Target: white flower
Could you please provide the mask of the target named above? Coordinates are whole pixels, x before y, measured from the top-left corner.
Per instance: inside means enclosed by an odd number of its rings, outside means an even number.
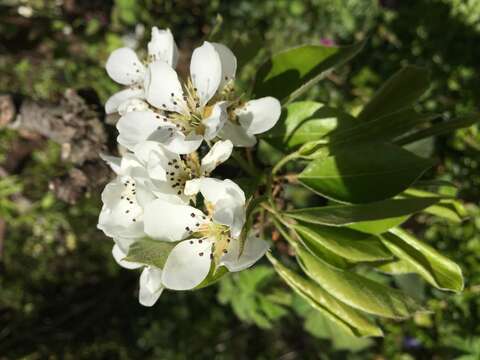
[[[256,145],[256,139],[255,135],[263,133],[271,129],[277,122],[280,117],[281,111],[281,106],[278,100],[272,97],[263,97],[263,98],[252,100],[233,108],[229,114],[229,121],[226,122],[219,134],[220,138],[230,139],[235,146],[250,147]]]
[[[185,192],[190,195],[200,192],[203,196],[208,211],[208,215],[191,206],[172,204],[156,200],[146,205],[144,216],[145,232],[151,237],[159,240],[174,242],[181,240],[173,249],[169,255],[161,274],[161,282],[164,287],[175,290],[184,290],[191,289],[199,285],[207,276],[212,266],[224,266],[231,271],[240,271],[250,266],[263,256],[269,246],[266,242],[255,237],[248,237],[242,255],[239,256],[240,248],[239,237],[245,221],[245,197],[243,191],[234,183],[230,180],[221,180],[209,178],[194,179],[187,183]]]
[[[222,128],[227,119],[227,108],[230,102],[224,101],[219,97],[221,92],[228,88],[235,74],[236,68],[236,58],[228,48],[221,44],[205,42],[193,51],[190,67],[190,78],[182,85],[178,78],[176,71],[167,63],[161,60],[149,64],[145,77],[144,87],[147,101],[152,105],[166,113],[167,120],[176,126],[177,130],[185,136],[200,139],[212,140]]]
[[[202,46],[194,50],[191,60],[190,73],[191,78],[182,86],[174,69],[162,60],[150,64],[146,73],[144,86],[147,100],[150,104],[169,113],[168,117],[170,121],[179,126],[185,134],[192,134],[203,135],[206,140],[212,139],[220,133],[223,138],[229,139],[237,146],[253,146],[256,142],[255,135],[265,132],[274,126],[280,117],[281,107],[279,101],[271,96],[245,102],[234,98],[234,82],[237,64],[234,54],[224,44],[204,42]]]
[[[184,202],[188,202],[192,194],[184,194],[185,185],[188,181],[208,175],[220,164],[227,160],[232,154],[233,146],[230,140],[216,142],[205,156],[199,161],[196,153],[181,157],[176,153],[170,151],[161,143],[154,141],[145,141],[136,145],[134,149],[134,153],[136,157],[145,170],[150,180],[152,192],[158,197],[174,203],[178,203],[176,198],[180,198]]]
[[[109,98],[104,106],[107,114],[115,113],[123,103],[133,99],[143,100],[145,97],[143,86],[146,69],[144,65],[138,58],[135,52],[131,48],[123,47],[112,52],[107,61],[106,68],[108,74],[115,82],[129,87],[118,92]],[[151,40],[148,45],[148,62],[152,62],[160,59],[175,68],[178,56],[177,48],[172,35],[169,29],[163,30],[153,27],[152,29]]]

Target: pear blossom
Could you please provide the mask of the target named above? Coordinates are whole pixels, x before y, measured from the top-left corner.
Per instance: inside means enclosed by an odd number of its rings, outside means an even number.
[[[234,84],[237,62],[233,52],[223,44],[206,42],[201,46],[195,49],[192,55],[190,67],[190,78],[182,85],[174,69],[165,62],[160,60],[150,64],[146,73],[144,86],[147,100],[153,106],[166,112],[164,120],[174,124],[180,132],[191,138],[210,140],[216,137],[220,132],[220,137],[231,140],[235,146],[253,146],[256,142],[255,135],[265,132],[274,126],[280,117],[280,102],[271,96],[245,102],[234,96]]]
[[[246,147],[250,147],[255,145],[257,141],[255,135],[263,133],[274,127],[280,117],[281,111],[281,107],[279,102],[276,98],[270,97],[265,97],[248,101],[245,103],[241,103],[231,109],[229,115],[229,120],[224,125],[218,136],[224,139],[230,139],[235,146]]]
[[[110,54],[106,64],[106,69],[109,76],[116,82],[127,87],[127,88],[116,93],[109,98],[105,105],[105,110],[107,114],[115,113],[126,108],[119,108],[122,104],[130,102],[129,107],[143,109],[147,104],[142,101],[145,97],[143,86],[146,70],[145,64],[141,62],[135,52],[126,46],[115,50]],[[151,39],[148,45],[148,55],[147,64],[159,60],[163,61],[171,66],[175,67],[178,59],[178,51],[172,34],[169,29],[161,30],[156,27],[152,27]],[[134,98],[137,102],[131,102]]]
[[[204,157],[200,160],[195,152],[182,157],[175,153],[170,151],[161,143],[154,141],[145,141],[135,146],[134,153],[139,160],[148,175],[152,185],[152,190],[155,195],[160,198],[169,200],[170,202],[177,203],[179,198],[184,202],[188,202],[192,194],[185,194],[184,190],[187,182],[194,179],[210,175],[216,167],[227,160],[230,156],[233,149],[233,145],[230,140],[216,142]],[[174,198],[172,202],[172,195]]]
[[[116,49],[107,60],[106,69],[110,77],[127,88],[111,96],[105,106],[107,114],[117,113],[121,116],[117,123],[118,141],[127,151],[121,158],[101,155],[117,176],[102,191],[102,206],[97,227],[113,239],[112,256],[121,267],[128,269],[141,269],[139,303],[145,306],[153,306],[165,290],[187,290],[196,288],[221,267],[233,272],[244,270],[260,259],[268,249],[268,243],[245,229],[246,215],[246,198],[241,188],[230,179],[221,180],[211,177],[217,166],[229,159],[235,146],[253,146],[256,142],[256,136],[272,128],[280,117],[280,102],[271,96],[246,101],[236,93],[235,84],[237,61],[232,51],[224,45],[206,41],[193,51],[190,66],[190,76],[181,83],[175,69],[178,53],[171,31],[153,27],[151,40],[148,44],[148,58],[142,62],[131,48]],[[154,266],[135,251],[130,252],[131,246],[145,246],[145,238],[164,243],[160,246],[166,253]]]
[[[186,290],[195,288],[205,279],[213,267],[224,266],[230,271],[240,271],[249,267],[262,257],[269,247],[265,241],[252,236],[248,236],[243,251],[240,256],[240,235],[245,222],[245,196],[242,190],[231,180],[221,180],[210,178],[200,178],[187,182],[185,193],[193,195],[199,192],[203,195],[207,210],[207,214],[192,206],[174,204],[156,200],[150,203],[145,207],[144,218],[145,232],[152,238],[163,241],[176,242],[180,240],[170,253],[162,270],[161,281],[163,287],[175,290]]]

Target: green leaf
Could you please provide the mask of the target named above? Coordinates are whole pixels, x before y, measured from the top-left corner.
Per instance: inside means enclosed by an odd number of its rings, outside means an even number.
[[[311,101],[293,102],[286,106],[279,121],[273,129],[265,134],[264,138],[277,147],[286,148],[293,148],[310,141],[315,141],[322,138],[336,130],[340,130],[344,128],[349,128],[357,124],[356,120],[352,116],[337,109],[329,107],[317,102]]]
[[[331,152],[334,153],[333,148],[337,148],[341,145],[350,145],[354,142],[371,141],[373,138],[376,142],[387,141],[405,134],[413,129],[417,126],[433,120],[437,115],[427,114],[420,114],[409,108],[407,108],[379,117],[367,122],[357,120],[355,125],[344,129],[338,128],[331,133],[329,144],[331,148]]]
[[[326,72],[345,63],[357,54],[363,47],[366,42],[363,41],[353,45],[344,47],[330,47],[318,45],[305,45],[285,50],[272,56],[266,63],[261,66],[257,74],[253,90],[255,97],[272,96],[277,98],[283,102],[291,101],[302,94],[312,86],[325,77]]]
[[[341,226],[370,221],[385,219],[393,219],[396,223],[396,218],[408,215],[422,210],[438,202],[439,197],[422,198],[395,199],[391,199],[367,204],[353,205],[336,205],[299,209],[284,212],[283,214],[292,218],[310,223],[334,226]],[[390,228],[386,226],[385,230]]]
[[[417,239],[412,235],[400,228],[390,229],[390,233],[382,235],[382,239],[384,243],[394,255],[407,264],[409,268],[422,277],[428,282],[434,286],[442,290],[450,290],[456,292],[462,291],[464,286],[463,278],[461,270],[459,266],[438,252],[427,244]]]
[[[172,250],[177,244],[172,242],[166,242],[155,240],[148,238],[143,238],[143,239],[136,241],[130,246],[129,251],[127,255],[124,260],[154,266],[158,268],[162,269],[169,255]]]
[[[398,226],[405,222],[409,217],[409,215],[404,216],[373,221],[365,221],[347,225],[348,228],[362,232],[376,235],[380,234],[386,231],[391,228]]]
[[[253,224],[253,219],[254,221],[253,214],[254,212],[260,204],[262,202],[269,198],[265,195],[256,197],[252,196],[248,200],[245,212],[245,223],[241,231],[240,235],[238,239],[239,243],[239,257],[241,256],[244,250],[246,240],[247,236],[250,231]]]
[[[469,215],[461,202],[454,198],[440,198],[439,202],[425,209],[424,208],[424,212],[440,217],[444,218],[456,223],[460,223]],[[441,194],[437,194],[432,192],[414,188],[411,188],[406,190],[404,196],[423,197],[432,197],[436,196],[441,197]],[[456,189],[452,189],[453,191],[452,196],[456,195]]]
[[[464,220],[460,216],[455,205],[451,203],[440,203],[437,205],[433,205],[430,207],[424,210],[427,213],[434,215],[438,217],[444,218],[451,221],[455,223],[460,223]]]
[[[403,319],[409,317],[412,312],[419,309],[419,307],[414,300],[401,292],[350,271],[341,269],[334,268],[323,261],[313,256],[306,250],[299,246],[297,249],[297,256],[300,264],[309,277],[316,282],[331,295],[343,302],[353,307],[368,313],[383,317],[398,319]]]
[[[366,317],[351,307],[336,299],[314,282],[306,279],[283,265],[270,254],[268,252],[267,256],[277,272],[286,283],[312,306],[326,316],[329,320],[333,322],[338,326],[347,331],[356,335],[365,336],[383,336],[382,330],[373,323]]]
[[[457,129],[468,127],[480,121],[480,115],[477,113],[468,116],[453,120],[443,122],[435,124],[428,128],[420,130],[412,134],[410,134],[396,141],[397,145],[404,145],[412,143],[429,137],[441,135],[445,134],[450,133]]]
[[[358,116],[359,121],[370,121],[395,112],[402,109],[409,107],[428,89],[430,81],[430,76],[428,70],[418,67],[409,65],[403,68],[386,81],[383,85],[364,108]]]
[[[337,228],[321,225],[307,224],[305,223],[301,225],[294,225],[294,228],[299,234],[309,249],[314,249],[319,247],[323,247],[344,258],[352,262],[377,261],[391,259],[392,255],[385,246],[383,246],[379,238],[375,236],[358,232],[347,228]]]
[[[397,195],[406,189],[432,165],[432,161],[417,156],[399,147],[389,144],[369,143],[350,147],[345,151],[329,157],[312,161],[298,176],[299,181],[307,187],[323,196],[340,202],[355,203],[366,203],[383,200]]]
[[[217,282],[225,275],[230,272],[228,270],[225,266],[221,266],[216,269],[215,270],[215,265],[212,263],[209,273],[207,276],[200,284],[195,287],[195,289],[201,289],[216,283]]]

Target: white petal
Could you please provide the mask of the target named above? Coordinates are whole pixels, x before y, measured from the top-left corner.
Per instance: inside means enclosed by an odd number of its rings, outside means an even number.
[[[174,204],[159,199],[152,202],[147,205],[144,210],[144,214],[143,218],[145,226],[145,231],[150,237],[164,241],[179,241],[185,239],[190,233],[190,231],[195,231],[200,225],[206,221],[204,214],[199,210],[191,206]]]
[[[120,251],[125,254],[127,254],[131,245],[136,241],[139,239],[135,238],[130,238],[118,237],[114,237],[113,240],[114,241],[116,246],[119,247]]]
[[[230,232],[232,237],[235,238],[239,237],[245,223],[246,217],[246,212],[244,203],[237,200],[232,197],[228,198],[222,199],[215,204],[215,210],[213,214],[212,218],[215,223],[219,223],[230,227]]]
[[[167,170],[169,170],[171,166],[169,164],[172,160],[179,161],[180,159],[179,155],[172,153],[165,149],[161,143],[154,141],[143,141],[135,146],[133,150],[135,155],[143,164],[147,169],[149,176],[154,179],[163,181],[167,181]]]
[[[137,157],[130,153],[125,153],[121,159],[121,163],[120,168],[119,175],[124,176],[128,176],[135,177],[136,182],[144,183],[144,178],[148,175],[144,168],[142,164]]]
[[[220,57],[214,46],[210,43],[205,41],[202,46],[195,49],[192,55],[190,67],[190,72],[193,84],[197,90],[197,94],[200,100],[200,104],[203,106],[214,96],[220,84],[222,75],[222,69]]]
[[[128,269],[136,269],[141,267],[144,265],[134,262],[132,262],[124,260],[127,254],[121,250],[121,249],[118,245],[114,245],[112,249],[112,254],[116,262],[122,267]]]
[[[212,243],[205,239],[193,239],[183,241],[176,245],[168,257],[163,270],[162,280],[165,287],[175,290],[187,290],[192,289],[201,283],[205,279],[209,272],[211,264],[210,254],[211,254]]]
[[[129,201],[125,197],[125,187],[123,182],[117,179],[106,185],[102,193],[102,200],[104,204],[100,213],[97,227],[102,230],[107,236],[114,237],[123,237],[134,238],[144,236],[143,224],[140,220],[142,209],[138,204],[135,197],[128,195]],[[133,204],[129,203],[132,199]]]
[[[178,154],[189,154],[197,150],[203,140],[203,136],[192,133],[187,136],[180,131],[175,128],[171,126],[166,126],[158,129],[155,133],[150,136],[150,140],[157,141],[161,143],[169,151]]]
[[[165,62],[159,60],[150,64],[146,73],[144,87],[147,101],[152,105],[160,109],[181,113],[185,107],[183,99],[183,92],[182,87],[175,70]]]
[[[178,57],[178,52],[177,47],[170,29],[161,30],[156,27],[152,27],[151,40],[148,44],[148,51],[151,61],[161,60],[165,62],[171,66],[171,67],[175,68],[177,63]]]
[[[106,162],[116,174],[120,174],[121,170],[121,166],[122,158],[113,156],[106,155],[104,154],[100,154],[100,158]]]
[[[201,179],[197,178],[198,179],[193,179],[186,182],[185,185],[184,191],[185,195],[189,196],[193,196],[197,194],[200,191]]]
[[[114,50],[109,57],[106,64],[106,71],[111,78],[118,83],[125,85],[133,85],[142,82],[145,74],[145,67],[139,60],[136,54],[132,49],[124,47]]]
[[[208,174],[212,172],[218,165],[224,162],[229,158],[231,154],[233,149],[233,144],[229,139],[224,141],[219,141],[215,143],[207,154],[202,158],[201,163],[201,170],[202,174]]]
[[[165,123],[164,120],[166,121],[164,117],[151,111],[144,111],[140,112],[129,112],[120,118],[117,124],[117,128],[119,132],[119,135],[117,139],[120,144],[131,150],[133,150],[136,145],[141,142],[147,140],[152,133]]]
[[[276,98],[270,97],[264,97],[259,99],[248,101],[244,107],[236,110],[236,115],[238,115],[239,122],[248,135],[260,134],[272,128],[277,122],[280,117],[281,111],[281,107],[280,103]]]
[[[231,50],[223,44],[217,43],[212,43],[212,44],[219,55],[221,63],[222,73],[221,82],[218,88],[222,89],[226,83],[230,81],[235,79],[236,70],[237,66],[237,61],[235,56]]]
[[[122,103],[118,106],[118,113],[122,116],[126,114],[126,113],[138,111],[138,112],[145,111],[149,111],[149,107],[148,103],[141,99],[136,98],[132,98]]]
[[[116,93],[109,98],[105,104],[105,110],[106,114],[111,114],[117,112],[119,106],[125,102],[130,99],[136,99],[143,98],[143,89],[133,88],[127,88]]]
[[[244,249],[242,255],[238,258],[239,252],[239,241],[235,241],[231,242],[228,253],[223,256],[220,263],[221,265],[225,265],[229,271],[234,272],[243,270],[251,266],[261,258],[265,254],[269,247],[269,245],[266,241],[257,238],[253,236],[249,236],[246,241]]]
[[[231,140],[234,146],[245,147],[251,147],[255,145],[257,141],[255,136],[247,134],[245,129],[241,126],[233,123],[231,121],[227,121],[218,135],[223,139],[227,139]]]
[[[204,137],[207,140],[211,140],[217,136],[218,132],[222,129],[224,125],[227,120],[228,115],[227,110],[229,103],[225,101],[223,101],[215,104],[212,111],[211,115],[207,118],[202,121],[203,125],[205,126],[205,130]]]
[[[210,203],[214,205],[219,201],[225,199],[230,199],[238,203],[245,204],[245,195],[242,189],[235,183],[229,179],[221,180],[213,178],[200,178],[200,191],[205,199]]]
[[[151,307],[149,306],[153,306],[160,296],[164,288],[162,282],[162,271],[159,269],[151,267],[146,267],[142,272],[140,278],[139,301],[141,305]]]

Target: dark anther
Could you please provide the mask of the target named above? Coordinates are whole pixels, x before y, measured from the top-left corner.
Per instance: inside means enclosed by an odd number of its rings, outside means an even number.
[[[191,213],[191,217],[194,218],[195,216],[195,214],[193,213]]]
[[[203,256],[203,254],[205,253],[201,252],[200,251],[199,256]]]

